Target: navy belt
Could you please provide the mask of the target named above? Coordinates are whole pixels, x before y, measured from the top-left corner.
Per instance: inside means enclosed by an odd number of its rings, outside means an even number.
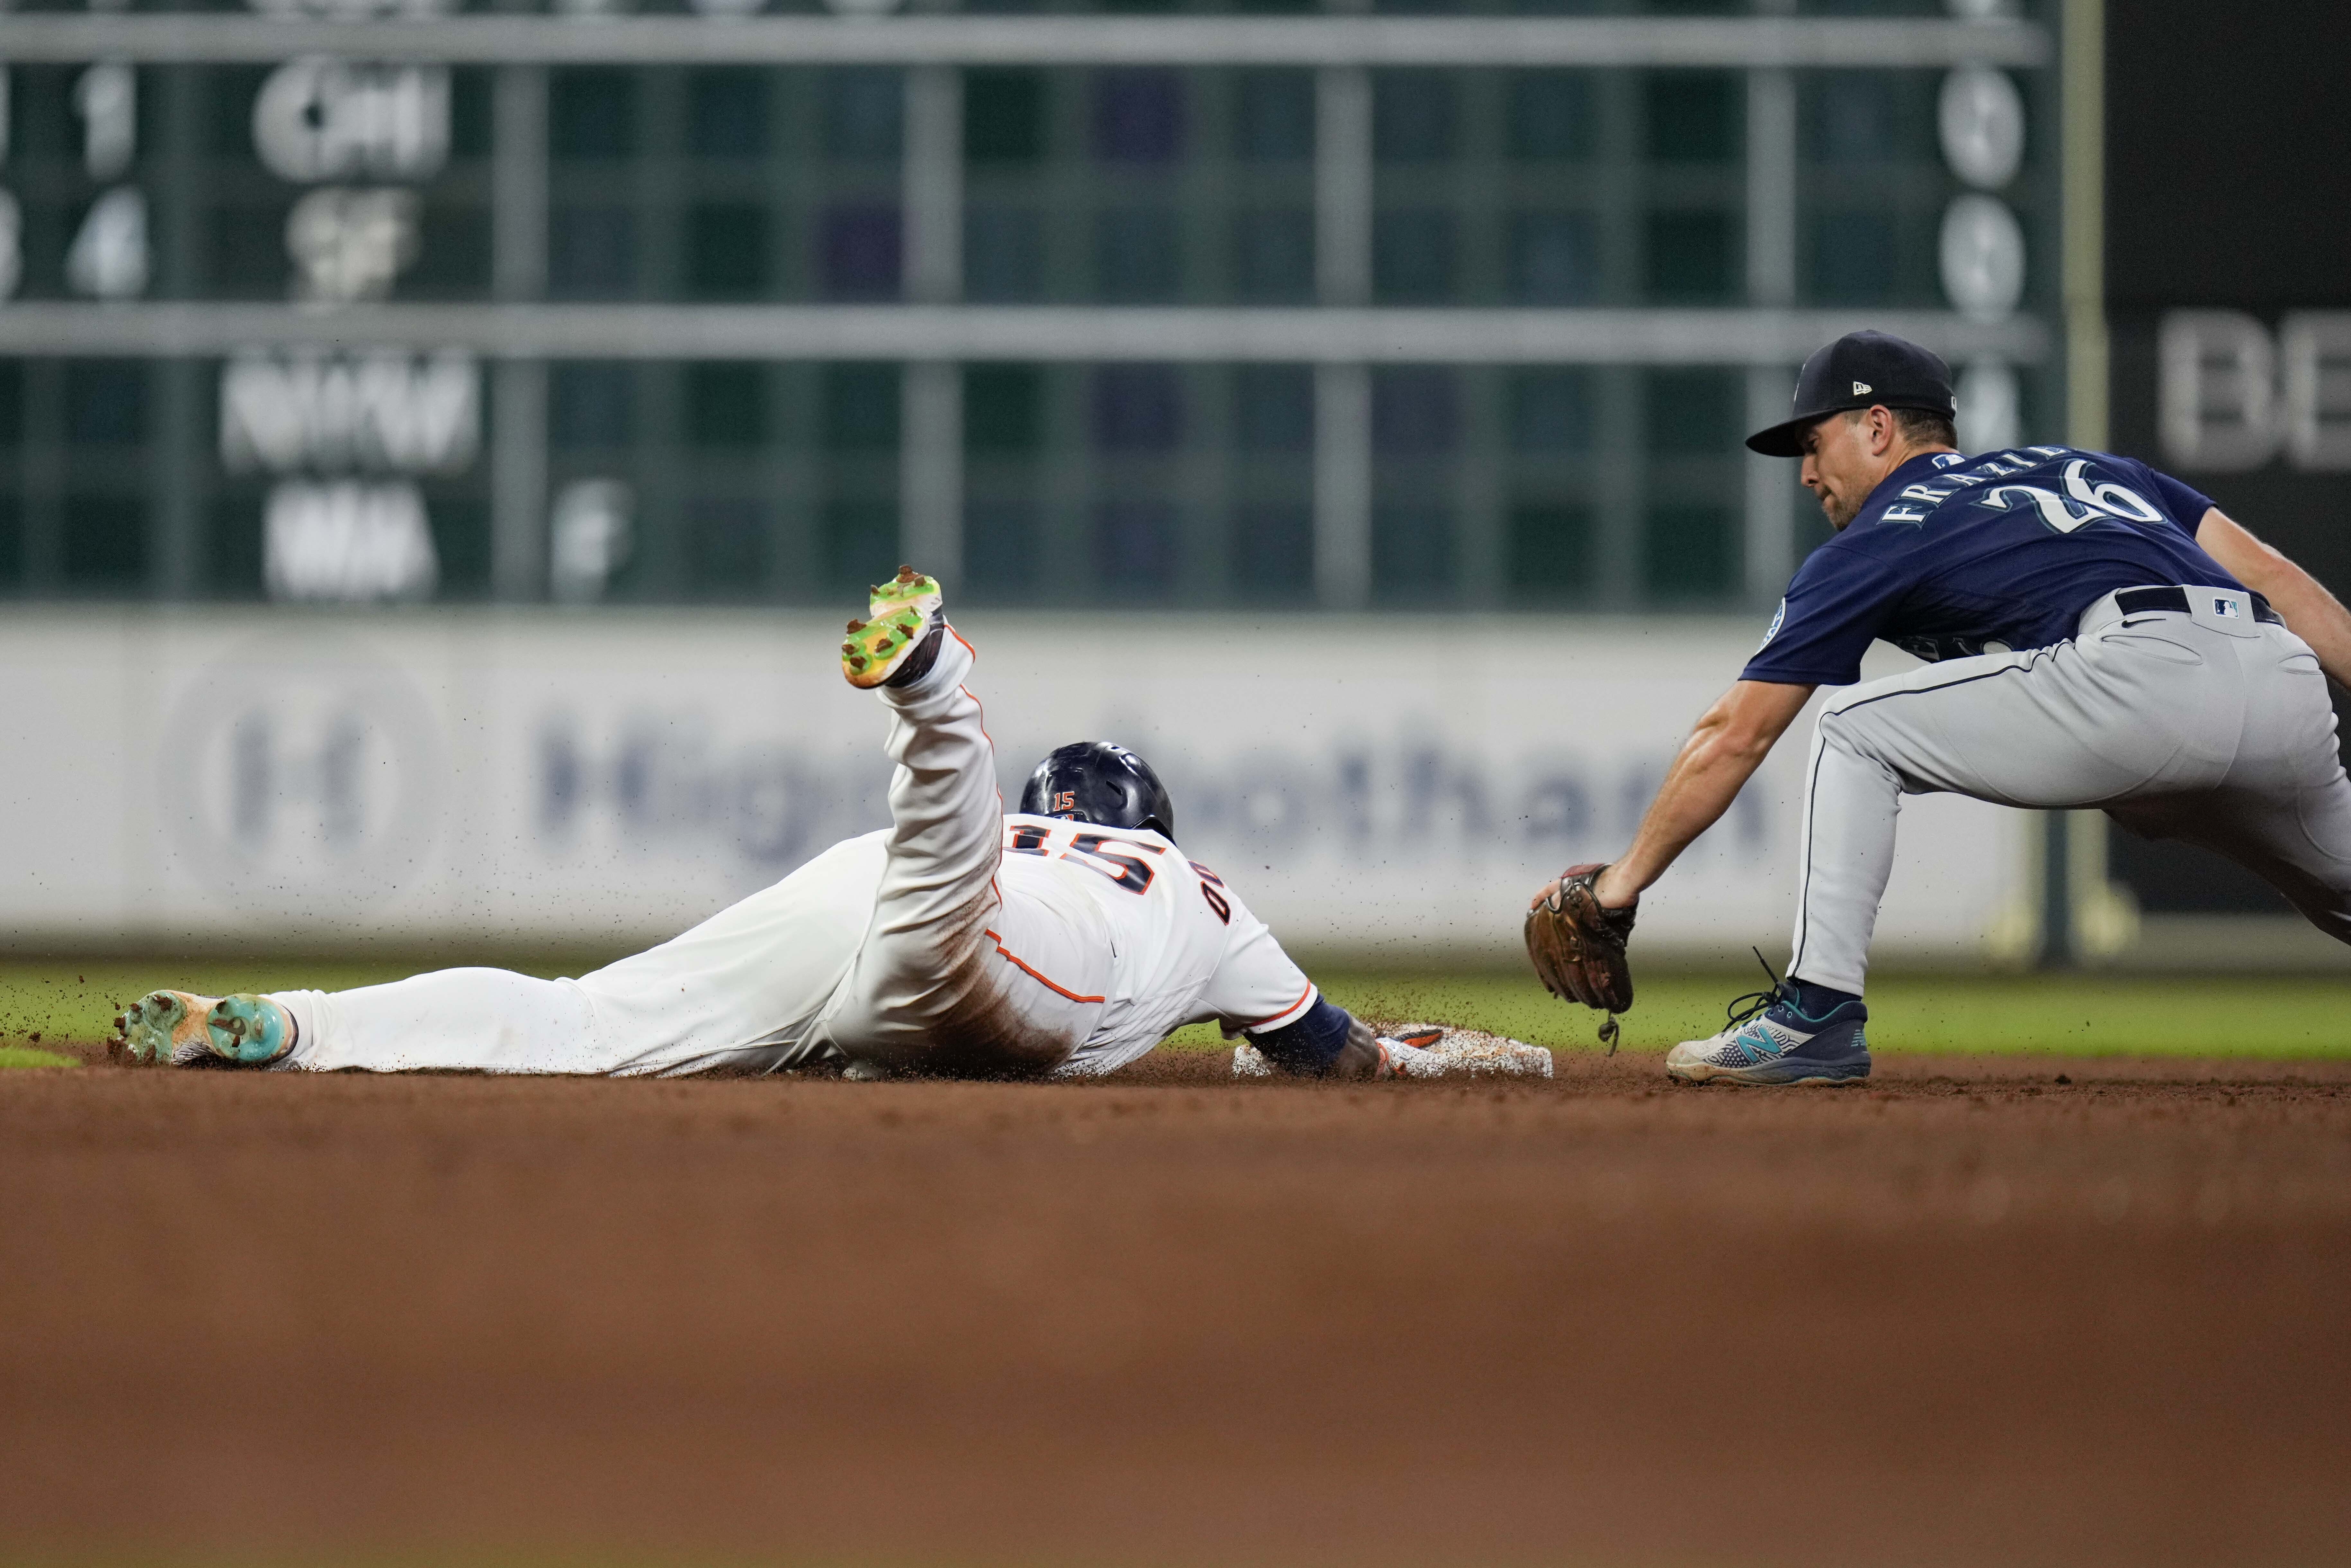
[[[2126,615],[2155,612],[2189,612],[2188,590],[2176,586],[2134,588],[2117,591],[2115,596],[2116,608]],[[2256,622],[2283,625],[2283,617],[2276,612],[2263,596],[2256,592],[2248,592]]]

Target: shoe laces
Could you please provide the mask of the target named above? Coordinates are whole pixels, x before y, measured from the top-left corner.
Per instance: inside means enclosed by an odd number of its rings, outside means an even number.
[[[1775,984],[1774,988],[1740,996],[1726,1008],[1727,1027],[1735,1028],[1745,1024],[1788,998],[1783,988]]]
[[[1740,996],[1730,1002],[1726,1009],[1727,1028],[1735,1029],[1742,1026],[1782,1001],[1793,1004],[1795,993],[1792,985],[1782,979],[1771,968],[1758,949],[1751,948],[1772,983],[1771,988]]]

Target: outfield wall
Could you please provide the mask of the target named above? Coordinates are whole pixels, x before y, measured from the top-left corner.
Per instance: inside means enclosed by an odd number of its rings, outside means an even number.
[[[0,885],[0,919],[16,948],[194,945],[323,949],[378,943],[622,946],[656,940],[789,871],[825,844],[883,824],[883,715],[837,675],[838,618],[788,613],[457,611],[318,613],[17,611],[0,630],[0,731],[12,738],[0,810],[10,875]],[[1620,849],[1688,723],[1736,673],[1757,632],[1743,622],[1137,617],[1113,626],[1067,616],[975,613],[958,620],[982,655],[973,685],[987,706],[1008,800],[1035,757],[1068,738],[1113,737],[1150,757],[1175,792],[1184,848],[1227,876],[1295,947],[1399,964],[1510,958],[1528,893],[1562,865]],[[2014,951],[2030,930],[2025,817],[1937,797],[1907,802],[1880,952],[1956,961]],[[1784,957],[1803,747],[1790,743],[1646,903],[1641,932],[1648,952],[1729,961],[1753,942]]]

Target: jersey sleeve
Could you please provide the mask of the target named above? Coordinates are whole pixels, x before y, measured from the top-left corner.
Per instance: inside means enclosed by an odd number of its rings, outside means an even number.
[[[1832,540],[1814,550],[1798,569],[1763,643],[1742,671],[1740,679],[1789,685],[1843,685],[1858,681],[1862,657],[1886,624],[1911,585],[1907,576],[1881,556]]]
[[[2208,497],[2175,477],[2141,464],[2137,465],[2154,492],[2157,504],[2193,539],[2206,512],[2214,506]]]
[[[1319,991],[1277,942],[1270,929],[1221,883],[1217,890],[1231,910],[1225,948],[1200,1001],[1203,1009],[1228,1035],[1281,1028],[1305,1016],[1319,998]]]

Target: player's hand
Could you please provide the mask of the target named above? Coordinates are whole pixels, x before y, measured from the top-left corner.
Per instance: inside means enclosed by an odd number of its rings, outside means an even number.
[[[1385,1060],[1382,1040],[1364,1020],[1351,1016],[1346,1044],[1325,1075],[1333,1079],[1364,1080],[1382,1076]]]
[[[1364,1080],[1381,1076],[1384,1060],[1378,1036],[1368,1025],[1350,1014],[1346,1039],[1336,1056],[1319,1072],[1281,1066],[1246,1038],[1236,1047],[1233,1061],[1235,1076],[1259,1078],[1290,1076],[1343,1080]]]
[[[1347,1047],[1326,1077],[1363,1080],[1374,1079],[1497,1076],[1552,1077],[1554,1063],[1550,1051],[1521,1042],[1471,1030],[1450,1030],[1436,1025],[1406,1026],[1393,1036],[1378,1036],[1360,1020],[1353,1020]],[[1244,1042],[1235,1050],[1233,1067],[1236,1077],[1270,1078],[1278,1070],[1255,1046]]]
[[[1553,1074],[1553,1058],[1549,1051],[1520,1041],[1473,1030],[1453,1030],[1436,1026],[1406,1026],[1395,1036],[1379,1039],[1384,1060],[1379,1078],[1426,1078],[1504,1076],[1551,1078]]]

